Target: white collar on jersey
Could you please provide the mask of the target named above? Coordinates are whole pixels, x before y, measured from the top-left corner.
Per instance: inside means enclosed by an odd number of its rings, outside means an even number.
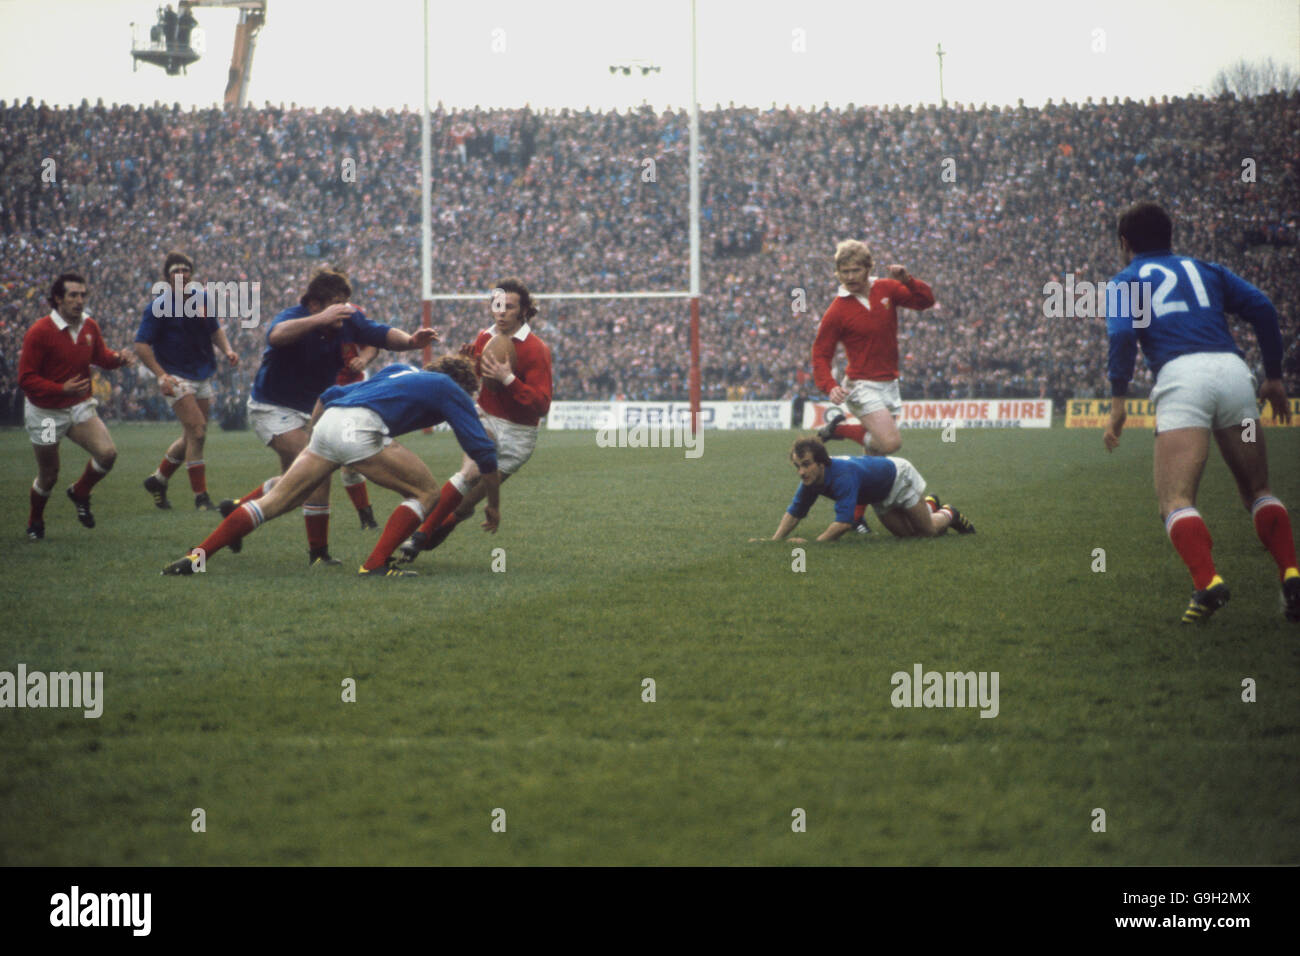
[[[865,306],[870,308],[869,298],[859,295],[855,295],[849,292],[845,286],[840,285],[837,294],[838,297],[848,297],[852,295]],[[877,280],[877,277],[869,276],[869,290]]]
[[[522,342],[527,338],[531,331],[530,327],[526,321],[521,325],[511,337]],[[484,330],[494,335],[496,334],[493,325]]]
[[[62,331],[69,329],[72,326],[61,315],[55,308],[50,313],[52,320],[58,329]],[[85,319],[89,317],[88,313],[83,311],[81,318],[76,327],[72,329],[74,338],[78,335],[84,325]]]

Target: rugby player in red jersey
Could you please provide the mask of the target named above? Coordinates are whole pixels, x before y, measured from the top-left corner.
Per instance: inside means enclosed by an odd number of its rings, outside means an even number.
[[[484,387],[478,395],[478,409],[485,428],[497,444],[501,483],[524,466],[536,447],[539,419],[548,413],[552,395],[552,365],[550,351],[527,323],[537,312],[528,289],[518,278],[500,280],[491,300],[493,325],[481,332],[473,344],[462,351],[479,358]],[[399,549],[406,563],[414,560],[421,550],[431,550],[445,540],[458,523],[470,517],[485,493],[474,461],[467,454],[460,470],[442,488],[438,504],[416,533]],[[483,353],[488,342],[497,334],[512,336],[516,354],[515,370]]]
[[[849,239],[838,244],[835,257],[836,274],[841,284],[836,298],[822,317],[812,349],[813,376],[817,386],[827,393],[830,403],[843,406],[860,421],[859,425],[842,424],[846,414],[837,408],[828,413],[825,425],[816,433],[823,441],[842,437],[861,443],[868,454],[892,455],[902,447],[896,420],[902,411],[899,387],[898,324],[897,307],[924,310],[934,305],[936,299],[930,287],[897,264],[888,267],[888,279],[870,276],[873,259],[867,244]],[[849,363],[843,383],[835,382],[831,369],[838,344],[843,342]],[[861,507],[855,516],[855,526],[863,532],[867,531]]]
[[[130,365],[136,360],[133,350],[113,351],[106,346],[96,322],[83,312],[87,297],[87,284],[82,276],[70,272],[59,275],[53,284],[48,299],[53,311],[35,322],[24,336],[19,361],[19,385],[25,396],[25,423],[38,464],[38,475],[31,488],[29,519],[26,534],[31,541],[44,538],[44,508],[59,475],[59,442],[65,436],[91,454],[80,479],[66,490],[81,523],[88,528],[96,527],[90,508],[91,489],[109,472],[118,454],[107,428],[97,414],[90,376],[91,363],[107,370]]]

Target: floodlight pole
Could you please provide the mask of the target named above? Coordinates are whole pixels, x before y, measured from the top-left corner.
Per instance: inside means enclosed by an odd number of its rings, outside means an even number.
[[[942,50],[941,41],[937,47],[936,53],[938,60],[940,103],[941,108],[946,106],[946,102],[943,91],[943,80],[942,69],[943,57],[946,52]]]
[[[692,436],[698,433],[701,402],[700,337],[700,265],[698,131],[696,0],[691,0],[691,90],[689,144],[689,231],[690,253],[690,344],[689,397],[691,414]]]

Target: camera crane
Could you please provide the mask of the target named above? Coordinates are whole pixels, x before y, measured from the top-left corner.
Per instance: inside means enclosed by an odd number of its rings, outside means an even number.
[[[223,104],[227,108],[244,106],[251,69],[255,39],[266,18],[267,0],[179,0],[175,11],[170,4],[158,9],[158,21],[150,29],[150,39],[147,45],[133,44],[132,53],[135,69],[141,61],[163,67],[169,76],[184,73],[187,66],[200,58],[201,52],[194,49],[191,42],[192,32],[197,23],[192,10],[196,7],[229,7],[239,9],[239,17]]]

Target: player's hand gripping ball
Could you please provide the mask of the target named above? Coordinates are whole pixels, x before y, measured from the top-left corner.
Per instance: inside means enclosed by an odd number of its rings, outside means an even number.
[[[514,373],[517,361],[515,344],[512,336],[496,334],[488,342],[483,349],[482,356],[490,356],[495,361],[507,367],[509,371],[502,377]],[[484,370],[480,359],[479,375],[483,378],[483,384],[489,388],[498,389],[503,387],[498,379],[490,377],[484,377]]]

